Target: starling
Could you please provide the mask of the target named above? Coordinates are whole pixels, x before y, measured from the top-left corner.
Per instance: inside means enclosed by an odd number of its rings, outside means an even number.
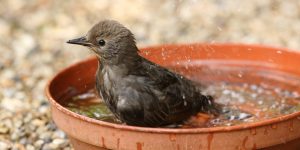
[[[197,84],[182,76],[152,62],[139,55],[139,51],[136,45],[134,36],[131,31],[116,21],[110,20],[105,20],[99,22],[91,28],[85,36],[70,40],[66,43],[83,45],[87,47],[95,53],[98,59],[98,69],[96,75],[96,88],[98,93],[111,111],[117,118],[129,125],[155,127],[167,125],[182,122],[198,112],[211,113],[217,114],[219,109],[211,96],[202,95],[198,85]]]

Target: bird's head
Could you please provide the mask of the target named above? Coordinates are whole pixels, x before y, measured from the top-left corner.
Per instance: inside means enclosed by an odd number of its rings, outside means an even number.
[[[125,56],[136,55],[138,50],[136,46],[135,39],[131,31],[116,21],[110,20],[103,20],[105,21],[101,21],[92,27],[85,36],[78,38],[70,40],[66,43],[72,44],[76,44],[85,46],[92,50],[94,52],[95,52],[98,57],[105,60],[119,60],[124,58]]]

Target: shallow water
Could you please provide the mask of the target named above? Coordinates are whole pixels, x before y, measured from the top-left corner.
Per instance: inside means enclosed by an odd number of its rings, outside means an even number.
[[[268,119],[295,112],[300,111],[300,101],[299,94],[295,91],[284,90],[277,87],[273,87],[264,85],[252,84],[231,83],[219,82],[220,83],[210,84],[204,88],[203,93],[211,95],[215,98],[216,102],[222,105],[222,113],[218,116],[214,116],[207,114],[200,113],[187,119],[183,124],[167,126],[167,127],[174,128],[210,127],[219,126],[231,126],[246,123],[255,122]],[[95,91],[92,89],[85,93],[75,96],[70,99],[63,105],[70,110],[79,114],[87,116],[96,119],[114,123],[121,123],[108,109],[100,99],[96,97]]]

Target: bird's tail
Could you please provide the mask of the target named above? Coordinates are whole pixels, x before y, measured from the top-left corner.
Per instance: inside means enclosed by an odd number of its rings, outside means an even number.
[[[201,97],[199,101],[198,102],[199,104],[198,105],[200,110],[198,111],[202,112],[212,114],[217,116],[218,115],[221,113],[221,105],[216,103],[215,102],[213,97],[208,95],[203,95],[199,96]]]

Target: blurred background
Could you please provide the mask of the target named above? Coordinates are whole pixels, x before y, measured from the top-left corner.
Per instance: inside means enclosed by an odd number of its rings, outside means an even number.
[[[64,42],[68,40],[85,34],[91,26],[103,19],[114,19],[128,27],[136,36],[138,47],[168,43],[188,43],[197,42],[220,43],[228,42],[235,43],[255,43],[279,47],[286,47],[291,49],[300,50],[300,0],[294,0],[254,0],[248,1],[230,0],[226,1],[218,0],[155,0],[151,1],[139,0],[103,0],[99,1],[85,0],[66,0],[62,1],[40,0],[0,0],[0,131],[0,149],[27,150],[41,149],[45,150],[58,149],[72,149],[64,133],[56,128],[50,118],[49,105],[44,94],[44,89],[47,82],[56,72],[73,63],[92,55],[87,49],[79,46],[69,45]]]

